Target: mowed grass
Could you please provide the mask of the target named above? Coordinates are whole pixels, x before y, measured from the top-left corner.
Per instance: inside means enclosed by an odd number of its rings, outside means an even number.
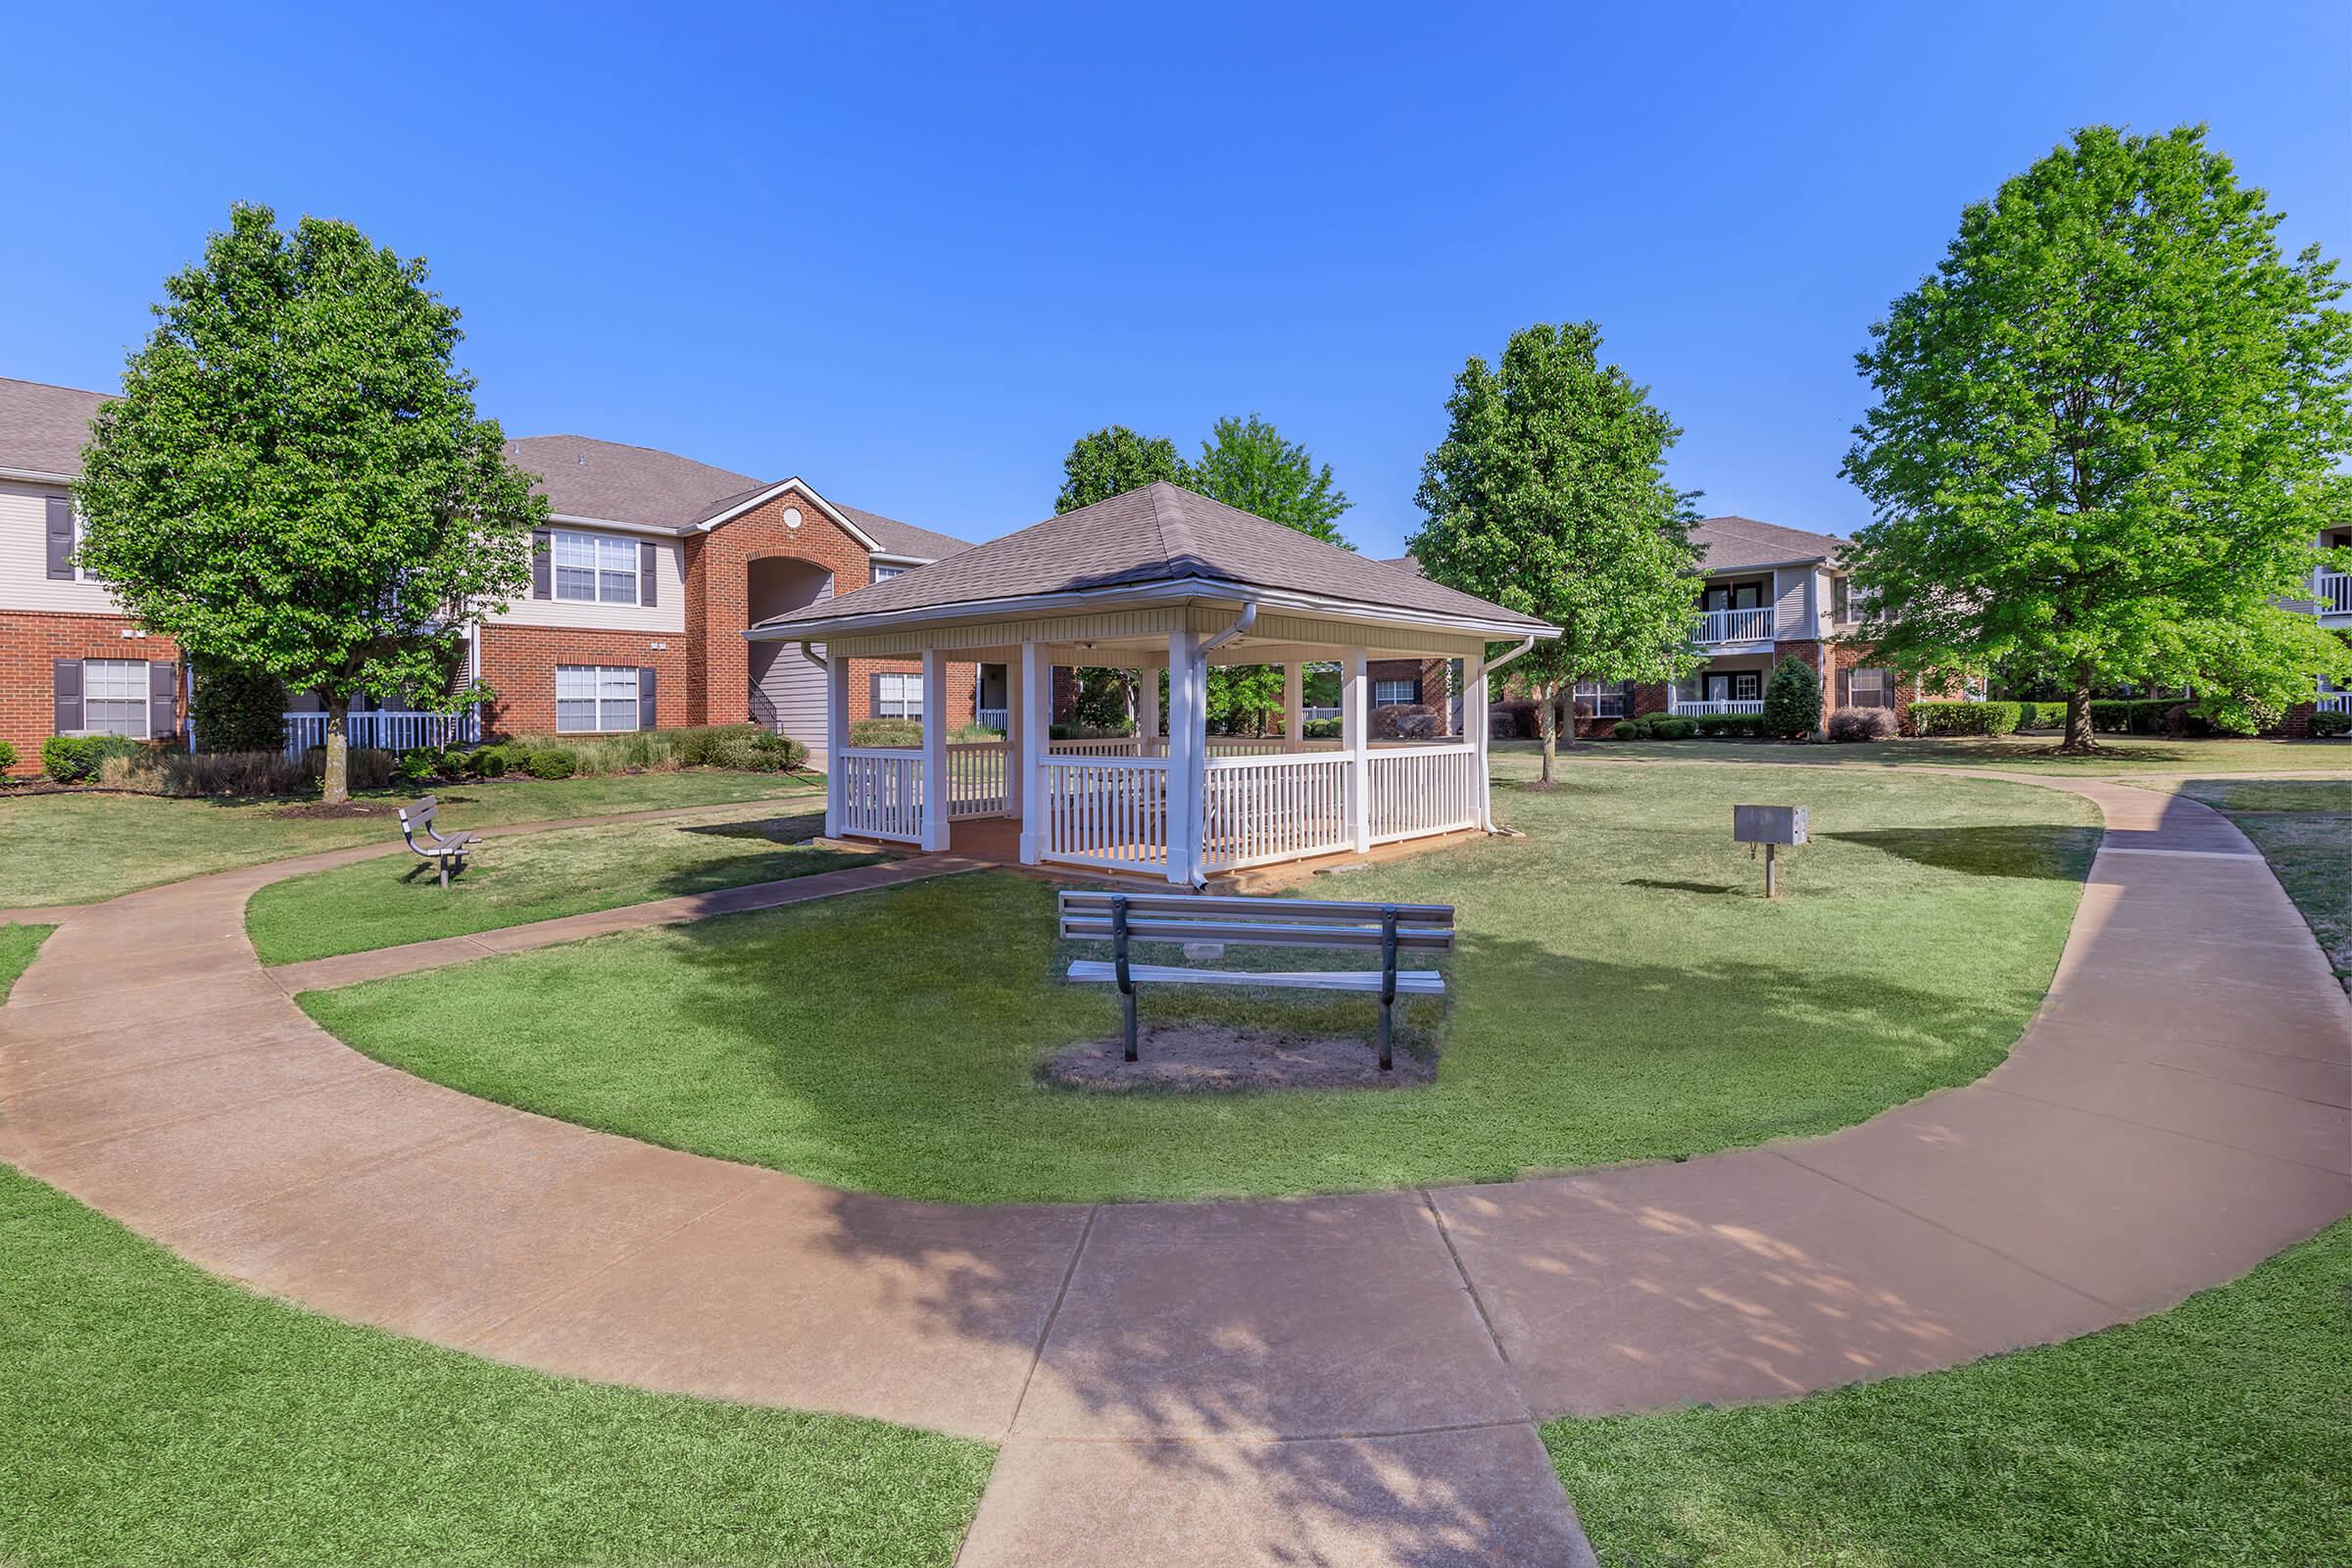
[[[950,1564],[994,1462],[986,1446],[863,1420],[736,1406],[555,1379],[316,1316],[219,1282],[13,1168],[0,1164],[0,1559],[22,1568],[105,1568],[133,1563],[281,1565],[804,1565],[808,1568]]]
[[[823,813],[781,815],[760,808],[684,822],[632,822],[494,840],[484,843],[448,889],[441,888],[434,865],[407,853],[312,873],[262,888],[247,905],[247,930],[264,964],[279,964],[481,931],[657,900],[872,863],[880,856],[827,849],[804,842],[822,831]]]
[[[2082,776],[2172,772],[2342,771],[2352,778],[2352,741],[2328,741],[2222,738],[2180,740],[2103,734],[2095,757],[2059,757],[2056,735],[2030,734],[1995,738],[1941,737],[1854,744],[1789,744],[1712,740],[1617,742],[1607,739],[1585,742],[1563,756],[1615,761],[1677,760],[1729,760],[1825,765],[1919,765],[1997,768]],[[1505,743],[1496,750],[1534,756],[1535,742]]]
[[[229,867],[364,843],[398,841],[395,805],[435,792],[447,807],[445,827],[460,830],[574,816],[775,800],[822,800],[821,778],[697,769],[555,781],[503,780],[365,795],[377,815],[325,818],[285,814],[289,802],[186,800],[92,793],[0,797],[0,908],[84,903]]]
[[[1962,1368],[1850,1388],[1783,1404],[1548,1423],[1542,1435],[1601,1562],[1658,1568],[2326,1568],[2352,1560],[2352,1414],[2343,1375],[2352,1358],[2352,1225],[2343,1222],[2240,1279],[2145,1320],[2058,1346],[1990,1358]]]
[[[41,943],[55,928],[51,925],[0,924],[0,1001],[4,1001],[15,981],[31,962]]]
[[[2352,984],[2352,781],[2197,779],[2180,784],[2180,792],[2224,811],[2255,843],[2309,924],[2339,977]]]
[[[791,1170],[835,1185],[951,1200],[1174,1199],[1504,1179],[1531,1170],[1687,1154],[1842,1126],[1929,1090],[1978,1077],[2001,1057],[2046,991],[2096,835],[2088,804],[2060,792],[1989,781],[1919,775],[1609,765],[1574,768],[1556,793],[1501,787],[1497,811],[1529,836],[1467,844],[1314,884],[1318,896],[1456,904],[1461,927],[1450,1012],[1417,1004],[1407,1044],[1443,1048],[1438,1083],[1422,1089],[1211,1097],[1096,1096],[1043,1086],[1036,1069],[1056,1047],[1116,1031],[1112,994],[1060,983],[1051,887],[1013,876],[979,874],[499,958],[303,998],[314,1017],[371,1056],[483,1097],[661,1144]],[[1161,989],[1145,992],[1146,1020],[1200,1015],[1265,1026],[1369,1033],[1375,1008],[1363,999]],[[1764,902],[1759,867],[1730,842],[1730,805],[1752,800],[1807,803],[1819,841],[1786,859],[1786,898]],[[1506,781],[1533,773],[1523,759],[1503,760]]]

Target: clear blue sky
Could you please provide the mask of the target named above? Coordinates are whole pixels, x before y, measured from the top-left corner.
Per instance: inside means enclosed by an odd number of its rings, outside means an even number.
[[[1194,446],[1216,415],[1257,410],[1329,462],[1357,506],[1342,523],[1366,550],[1391,554],[1417,518],[1410,499],[1453,372],[1528,321],[1596,318],[1608,349],[1686,428],[1673,475],[1719,510],[1843,533],[1867,514],[1836,470],[1863,398],[1850,359],[1885,304],[1935,264],[1962,209],[2086,122],[2155,129],[2198,120],[2288,215],[2287,239],[2352,253],[2352,5],[1720,6],[1205,8],[355,8],[24,7],[11,20],[9,206],[0,233],[0,375],[111,387],[165,274],[192,258],[235,198],[354,220],[381,243],[430,260],[436,284],[464,313],[483,405],[514,434],[567,431],[662,447],[765,477],[797,472],[837,499],[975,538],[1046,515],[1072,437],[1115,420]]]

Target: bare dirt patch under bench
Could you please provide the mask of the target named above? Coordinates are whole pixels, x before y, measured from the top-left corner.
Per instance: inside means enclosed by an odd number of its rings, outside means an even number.
[[[1048,1082],[1092,1092],[1152,1091],[1209,1093],[1294,1089],[1382,1089],[1427,1084],[1435,1078],[1434,1063],[1396,1051],[1391,1071],[1379,1070],[1376,1046],[1361,1039],[1244,1030],[1208,1023],[1144,1025],[1139,1034],[1139,1061],[1125,1062],[1120,1038],[1083,1042],[1056,1053],[1041,1069]]]

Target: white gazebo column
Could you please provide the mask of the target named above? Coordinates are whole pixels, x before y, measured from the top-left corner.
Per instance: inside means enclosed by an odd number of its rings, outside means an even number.
[[[1146,664],[1137,670],[1137,701],[1138,756],[1153,756],[1161,733],[1161,708],[1159,686],[1159,671],[1156,665]]]
[[[1041,864],[1046,839],[1046,815],[1050,802],[1044,762],[1050,752],[1050,731],[1054,685],[1050,647],[1045,644],[1026,640],[1021,646],[1017,691],[1018,715],[1015,727],[1015,761],[1021,777],[1019,858],[1023,864]]]
[[[1284,751],[1289,754],[1303,751],[1303,665],[1295,659],[1284,666],[1283,697]]]
[[[1201,829],[1203,818],[1205,737],[1205,661],[1197,651],[1198,639],[1189,629],[1170,633],[1166,796],[1167,876],[1172,883],[1189,886],[1202,879]]]
[[[837,837],[846,831],[848,795],[847,755],[850,745],[850,660],[845,656],[833,653],[825,660],[828,688],[827,705],[827,784],[826,834]]]
[[[948,850],[951,835],[947,739],[948,679],[946,654],[940,649],[925,649],[921,655],[923,712],[921,737],[923,781],[921,822],[921,848],[928,853]]]
[[[1464,721],[1468,739],[1475,751],[1474,767],[1477,791],[1478,816],[1481,827],[1490,833],[1494,831],[1491,804],[1490,746],[1491,738],[1491,681],[1484,659],[1465,662],[1471,672],[1464,698]]]
[[[1023,687],[1021,665],[1016,660],[1005,664],[1004,693],[1006,731],[1004,754],[1004,815],[1017,819],[1021,818],[1026,780],[1025,771],[1021,763],[1023,753],[1021,737],[1026,728],[1021,698]]]
[[[1350,647],[1344,652],[1342,666],[1342,703],[1343,748],[1348,757],[1348,802],[1352,845],[1357,854],[1367,854],[1371,847],[1368,726],[1368,650]]]

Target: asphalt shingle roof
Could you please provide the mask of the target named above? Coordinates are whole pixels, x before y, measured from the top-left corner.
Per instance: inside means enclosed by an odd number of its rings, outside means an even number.
[[[1364,557],[1165,482],[1153,483],[1037,523],[912,571],[760,623],[777,628],[862,614],[917,611],[1049,594],[1141,586],[1199,577],[1384,607],[1523,624],[1532,631],[1549,626],[1387,563]]]
[[[1692,527],[1691,537],[1705,552],[1705,569],[1715,571],[1834,559],[1846,548],[1846,541],[1832,535],[1791,528],[1736,515],[1705,518]]]
[[[77,477],[82,470],[81,452],[90,439],[89,423],[100,407],[113,399],[108,394],[0,377],[0,467]]]

